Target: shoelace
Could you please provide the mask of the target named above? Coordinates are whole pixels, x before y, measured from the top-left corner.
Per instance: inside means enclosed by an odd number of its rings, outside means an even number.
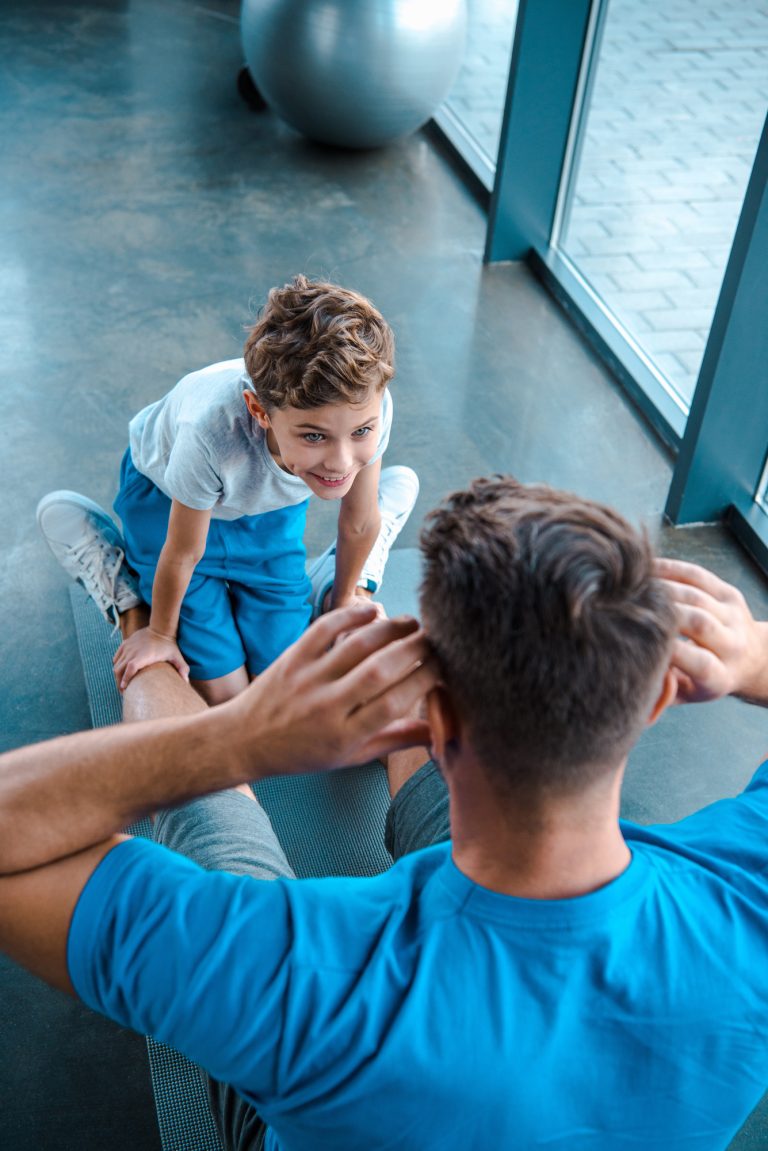
[[[117,617],[117,582],[124,559],[124,550],[110,544],[96,533],[69,549],[69,553],[82,569],[83,581],[88,580],[87,589],[97,602],[102,611],[112,618],[115,628],[119,627]],[[106,578],[106,582],[98,577],[101,573]]]

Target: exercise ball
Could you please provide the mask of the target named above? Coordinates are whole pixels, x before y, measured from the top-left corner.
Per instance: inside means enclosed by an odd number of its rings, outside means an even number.
[[[423,125],[446,96],[456,76],[463,57],[466,33],[466,0],[243,0],[241,15],[242,44],[250,76],[269,106],[286,122],[313,140],[350,148],[367,148],[382,145]]]

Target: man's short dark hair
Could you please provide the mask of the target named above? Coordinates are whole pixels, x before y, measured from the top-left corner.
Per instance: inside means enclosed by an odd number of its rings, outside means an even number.
[[[467,725],[474,751],[500,787],[530,790],[576,790],[607,768],[615,766],[636,740],[654,703],[668,661],[675,628],[673,610],[662,584],[653,575],[653,556],[647,537],[606,506],[542,485],[524,485],[509,477],[476,480],[468,490],[454,493],[428,516],[420,540],[426,568],[421,589],[422,618],[439,660],[446,686]]]

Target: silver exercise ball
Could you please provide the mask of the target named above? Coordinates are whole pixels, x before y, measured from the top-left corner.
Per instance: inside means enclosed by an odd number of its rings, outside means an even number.
[[[366,148],[382,145],[423,125],[446,96],[456,76],[463,57],[466,32],[466,0],[243,0],[241,15],[242,44],[250,75],[267,104],[287,123],[314,140],[350,148]]]

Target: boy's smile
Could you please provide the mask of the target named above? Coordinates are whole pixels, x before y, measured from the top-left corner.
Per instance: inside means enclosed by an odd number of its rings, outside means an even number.
[[[375,453],[379,438],[382,393],[375,394],[360,404],[339,403],[308,409],[287,407],[266,412],[252,392],[246,391],[244,397],[250,413],[267,432],[267,444],[271,454],[280,467],[302,479],[317,496],[326,499],[339,499],[348,492],[360,470],[368,464]]]

